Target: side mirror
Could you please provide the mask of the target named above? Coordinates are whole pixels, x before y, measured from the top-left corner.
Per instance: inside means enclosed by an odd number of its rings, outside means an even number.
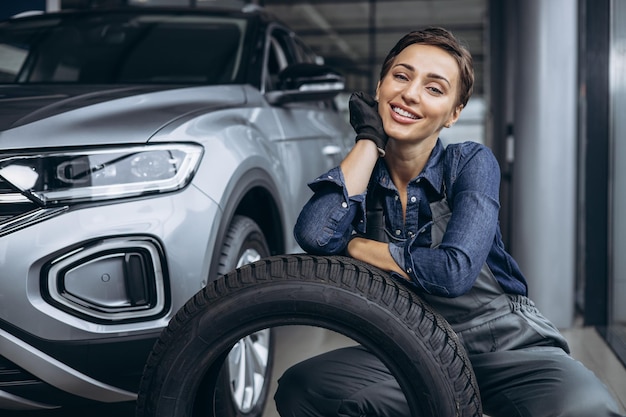
[[[291,102],[314,101],[331,99],[341,92],[345,89],[345,82],[344,77],[337,72],[323,65],[303,63],[297,63],[289,66],[279,73],[278,78],[278,90],[268,92],[266,95],[268,102],[275,105],[279,105]]]

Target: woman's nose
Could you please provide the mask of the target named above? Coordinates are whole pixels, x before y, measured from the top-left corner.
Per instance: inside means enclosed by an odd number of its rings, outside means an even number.
[[[405,87],[402,92],[402,96],[404,100],[408,103],[416,103],[420,101],[420,97],[421,93],[418,83],[408,83]]]

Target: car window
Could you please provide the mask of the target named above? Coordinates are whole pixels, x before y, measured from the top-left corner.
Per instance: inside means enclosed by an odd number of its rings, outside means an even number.
[[[69,19],[57,19],[35,25],[27,23],[11,22],[0,27],[0,83],[188,83],[221,84],[235,81],[242,66],[242,55],[246,26],[246,20],[224,17],[206,16],[146,15],[104,14],[96,17]]]
[[[268,76],[266,86],[266,91],[270,91],[279,88],[278,83],[278,74],[289,65],[300,61],[300,60],[293,46],[293,42],[291,36],[287,31],[280,29],[274,29],[271,34],[268,54],[267,67],[267,72]]]
[[[310,63],[315,63],[322,64],[323,59],[317,55],[306,45],[298,38],[294,36],[294,44],[295,50],[301,62]]]

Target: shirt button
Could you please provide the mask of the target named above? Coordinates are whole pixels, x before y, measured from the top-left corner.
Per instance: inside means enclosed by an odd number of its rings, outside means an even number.
[[[408,234],[411,238],[412,237],[414,236],[414,233],[411,231],[409,231]]]
[[[405,271],[409,274],[412,273],[412,269],[410,268],[409,268]]]
[[[396,235],[400,235],[401,234],[401,230],[397,229],[395,232]]]
[[[399,198],[396,194],[394,197],[394,198],[396,202]]]
[[[328,175],[328,179],[332,179],[331,180],[334,178],[330,175]]]
[[[418,183],[420,183],[421,179],[422,178],[417,178],[415,182]]]
[[[411,196],[411,202],[415,203],[417,199],[414,195],[412,198]]]
[[[348,206],[348,205],[345,201],[344,202],[343,201],[341,205],[343,208],[347,208]]]

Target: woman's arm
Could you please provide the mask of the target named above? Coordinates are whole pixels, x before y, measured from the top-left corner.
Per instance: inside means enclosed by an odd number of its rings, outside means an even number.
[[[353,222],[364,219],[364,202],[366,190],[371,176],[380,154],[379,147],[384,148],[387,140],[377,108],[377,104],[374,99],[362,93],[354,93],[350,99],[350,121],[357,134],[355,145],[337,168],[324,175],[311,184],[314,194],[301,211],[294,229],[294,235],[299,245],[307,252],[317,254],[335,254],[344,252],[354,229]]]
[[[341,163],[340,167],[345,181],[345,185],[349,196],[359,195],[365,193],[370,180],[371,175],[379,157],[379,153],[375,143],[368,140],[362,140],[357,142]]]
[[[294,235],[300,247],[309,253],[323,255],[339,254],[344,252],[354,229],[353,223],[364,219],[365,205],[365,195],[370,176],[378,159],[378,153],[375,143],[364,140],[357,142],[338,168],[334,169],[311,184],[314,194],[301,211],[294,229]]]
[[[389,244],[359,237],[350,240],[347,249],[349,255],[354,258],[370,264],[388,272],[396,272],[404,278],[410,281],[410,278],[402,269],[390,254],[389,248]]]

